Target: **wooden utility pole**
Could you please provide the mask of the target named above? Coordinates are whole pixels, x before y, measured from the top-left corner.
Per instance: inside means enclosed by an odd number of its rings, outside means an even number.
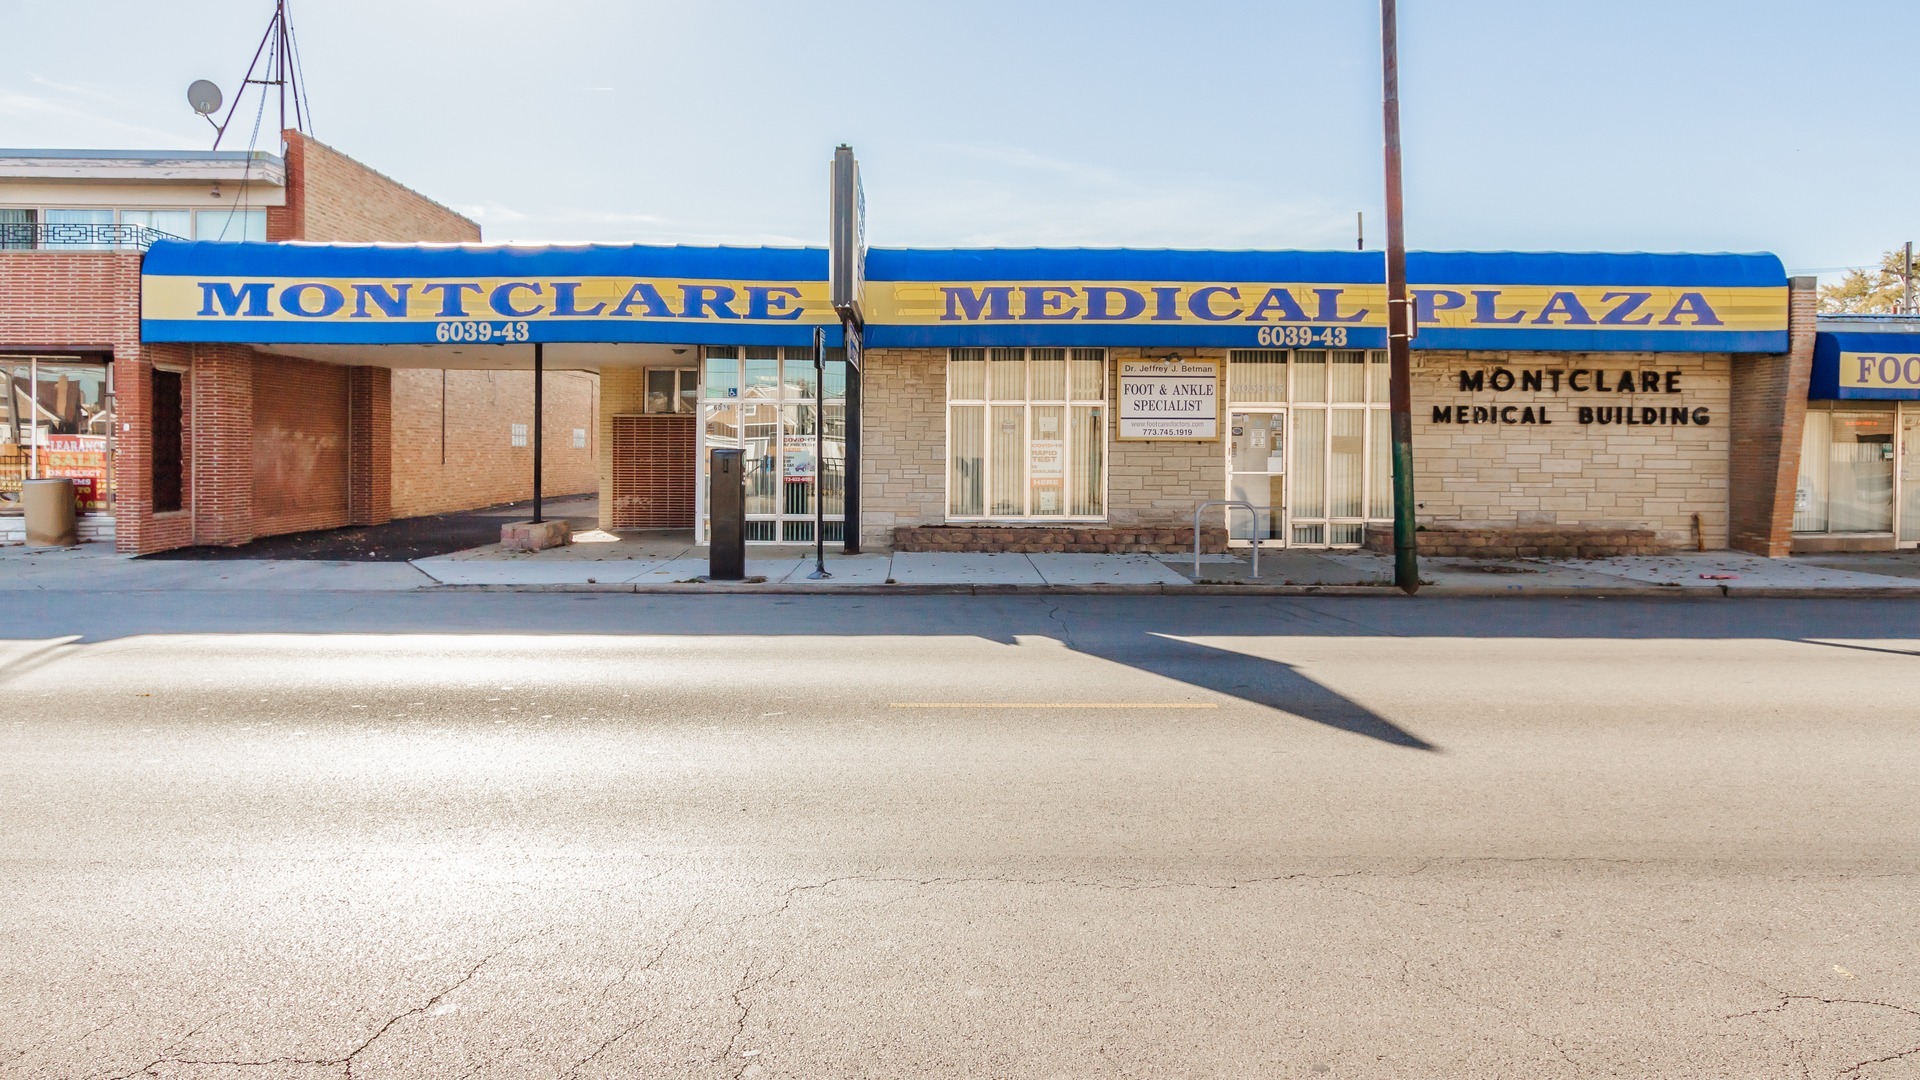
[[[1385,137],[1385,189],[1387,224],[1386,280],[1388,300],[1388,347],[1390,370],[1390,414],[1394,519],[1395,584],[1410,595],[1419,588],[1411,440],[1410,347],[1415,328],[1407,294],[1397,60],[1396,0],[1382,0],[1383,106]]]

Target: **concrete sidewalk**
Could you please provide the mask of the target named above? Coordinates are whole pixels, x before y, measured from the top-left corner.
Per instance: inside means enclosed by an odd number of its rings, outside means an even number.
[[[1246,552],[1202,556],[1197,577],[1191,555],[912,553],[827,556],[828,580],[813,580],[812,550],[786,546],[750,550],[745,582],[706,582],[706,550],[688,542],[684,533],[621,538],[589,531],[573,546],[536,553],[510,553],[494,544],[406,563],[291,560],[154,560],[123,557],[96,543],[69,549],[0,548],[0,594],[11,591],[403,591],[427,588],[530,591],[661,592],[1060,592],[1391,595],[1391,561],[1369,552],[1263,551],[1257,579]],[[1730,552],[1585,560],[1498,560],[1422,559],[1423,596],[1699,596],[1920,597],[1920,551],[1771,559]]]

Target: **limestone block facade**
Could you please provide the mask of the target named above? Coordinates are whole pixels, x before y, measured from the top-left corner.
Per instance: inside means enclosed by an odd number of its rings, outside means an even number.
[[[879,551],[890,545],[896,528],[943,524],[946,520],[946,349],[869,349],[863,373],[861,484],[862,546]],[[1151,357],[1214,358],[1225,372],[1225,350],[1116,348],[1108,350],[1106,429],[1107,524],[1191,529],[1194,510],[1199,501],[1220,498],[1225,486],[1225,450],[1219,440],[1118,442],[1114,406],[1119,362]]]
[[[1728,536],[1730,358],[1725,354],[1501,353],[1415,351],[1411,373],[1417,519],[1425,526],[1455,524],[1468,527],[1579,526],[1600,529],[1650,527],[1669,548],[1725,548]],[[1533,409],[1536,422],[1501,422],[1478,411],[1487,408],[1516,421]],[[1609,422],[1582,422],[1581,409],[1606,410]],[[1461,373],[1480,376],[1483,390],[1462,389]],[[1687,423],[1672,423],[1674,409],[1687,409]],[[1633,392],[1620,392],[1622,374],[1631,375]],[[1664,414],[1669,422],[1641,423],[1650,408],[1656,421]],[[1442,421],[1435,409],[1451,409],[1453,419]],[[1521,389],[1535,385],[1526,373],[1539,373],[1539,389]],[[1469,409],[1467,423],[1457,422],[1460,408]]]
[[[1420,523],[1432,527],[1648,530],[1665,549],[1724,548],[1728,543],[1732,364],[1743,361],[1724,354],[1668,354],[1419,351],[1413,365],[1415,484]],[[862,416],[862,545],[875,549],[888,547],[898,528],[946,523],[946,349],[876,349],[867,353]],[[1121,361],[1170,355],[1218,361],[1226,373],[1226,350],[1116,348],[1108,350],[1107,523],[1115,526],[1190,527],[1197,503],[1222,497],[1226,484],[1225,448],[1219,440],[1123,442],[1115,438],[1117,370]],[[1465,423],[1439,419],[1438,408],[1467,411]]]

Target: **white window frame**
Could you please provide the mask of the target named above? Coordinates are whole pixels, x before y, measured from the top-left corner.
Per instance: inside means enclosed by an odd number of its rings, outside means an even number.
[[[1230,423],[1232,410],[1280,412],[1286,416],[1286,451],[1288,478],[1283,487],[1283,507],[1275,509],[1285,521],[1284,542],[1268,542],[1268,546],[1345,550],[1359,549],[1361,543],[1331,543],[1333,527],[1361,525],[1363,537],[1366,524],[1391,524],[1391,518],[1366,517],[1375,493],[1373,461],[1375,425],[1389,424],[1389,402],[1376,398],[1372,372],[1375,361],[1386,362],[1384,349],[1234,349],[1228,351],[1226,412]],[[1327,504],[1324,510],[1331,510],[1333,411],[1363,411],[1362,438],[1361,516],[1335,516],[1325,512],[1316,517],[1296,518],[1293,508],[1294,478],[1298,475],[1296,458],[1299,442],[1296,436],[1296,415],[1304,408],[1328,413],[1322,436],[1322,488]],[[1285,352],[1286,401],[1239,401],[1233,393],[1234,356],[1240,353]],[[1362,400],[1355,402],[1331,402],[1331,354],[1335,352],[1363,352]],[[1299,367],[1298,356],[1305,352],[1323,353],[1328,356],[1325,401],[1300,402],[1295,382]],[[1321,528],[1319,542],[1301,542],[1294,539],[1297,528]],[[1223,477],[1222,497],[1231,497],[1231,466]],[[1223,453],[1232,446],[1230,440],[1223,440]]]
[[[215,207],[199,206],[167,205],[116,207],[61,205],[24,205],[8,204],[0,205],[0,209],[28,211],[34,215],[34,223],[43,226],[47,224],[47,216],[50,212],[77,211],[97,212],[108,211],[112,214],[111,225],[130,225],[127,214],[187,213],[189,222],[188,235],[180,238],[187,240],[212,239],[197,236],[200,212],[231,215],[242,213],[261,215],[263,240],[265,236],[267,208],[254,206]],[[70,245],[63,245],[52,250],[111,250],[111,247]],[[241,240],[245,240],[243,227]]]
[[[1022,399],[995,398],[991,368],[993,355],[1004,348],[978,348],[989,367],[986,378],[987,396],[983,398],[953,398],[951,368],[955,352],[976,350],[949,349],[943,369],[943,455],[941,461],[943,520],[952,523],[1105,523],[1109,518],[1113,436],[1109,388],[1114,380],[1112,353],[1107,348],[1065,347],[1067,370],[1067,397],[1035,400],[1032,396],[1031,352],[1037,347],[1008,347],[1022,353],[1025,395]],[[982,446],[981,469],[986,478],[982,498],[983,511],[994,505],[991,483],[993,468],[992,409],[1017,405],[1022,408],[1022,443],[1027,455],[1020,468],[1021,514],[954,515],[951,502],[953,407],[982,407],[988,430]],[[1030,470],[1032,434],[1032,410],[1035,405],[1061,407],[1064,415],[1062,425],[1063,495],[1070,491],[1074,464],[1073,412],[1074,408],[1101,408],[1101,442],[1100,513],[1096,515],[1042,515],[1031,513],[1032,488]],[[1102,378],[1099,397],[1075,397],[1076,386],[1072,376],[1075,351],[1099,351]],[[1063,497],[1063,507],[1072,500]]]
[[[1906,486],[1915,483],[1915,479],[1904,477],[1902,471],[1906,450],[1905,419],[1920,409],[1920,401],[1897,400],[1883,403],[1892,405],[1893,444],[1892,511],[1890,530],[1895,550],[1912,549],[1920,545],[1914,541],[1902,541]],[[1836,412],[1846,410],[1869,411],[1876,401],[1838,399],[1809,402],[1809,411]],[[1798,537],[1852,536],[1872,536],[1877,534],[1832,530],[1830,513],[1827,529],[1815,531],[1793,531],[1792,535]],[[1824,468],[1830,468],[1830,461],[1824,457],[1831,452],[1831,430],[1828,445],[1821,447]],[[1806,448],[1803,441],[1801,454],[1804,461]],[[1827,494],[1831,501],[1831,488]]]

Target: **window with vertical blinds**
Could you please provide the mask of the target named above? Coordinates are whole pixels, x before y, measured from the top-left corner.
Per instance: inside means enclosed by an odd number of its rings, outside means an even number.
[[[1099,519],[1105,515],[1106,355],[1103,349],[1030,348],[950,349],[948,368],[948,464],[947,469],[948,517],[952,519]]]
[[[1288,543],[1306,546],[1359,546],[1367,523],[1391,520],[1391,461],[1388,412],[1388,370],[1386,354],[1379,350],[1231,350],[1228,367],[1228,397],[1232,408],[1276,414],[1275,422],[1285,424],[1287,457],[1283,500]]]

